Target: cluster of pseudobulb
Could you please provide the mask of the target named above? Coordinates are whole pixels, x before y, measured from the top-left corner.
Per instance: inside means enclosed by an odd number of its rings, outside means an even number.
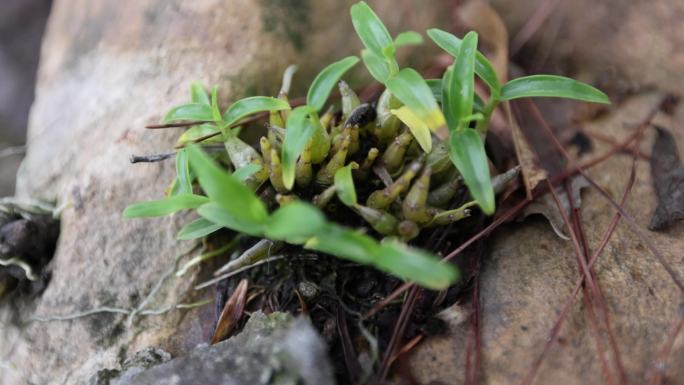
[[[416,237],[422,229],[451,223],[469,216],[474,200],[456,208],[448,209],[454,197],[464,187],[461,177],[449,158],[445,143],[433,136],[433,149],[427,154],[420,147],[409,130],[390,111],[400,105],[386,90],[375,103],[361,103],[355,92],[344,82],[339,82],[342,109],[336,112],[332,107],[319,118],[322,129],[309,141],[295,165],[295,183],[292,189],[285,188],[280,152],[286,133],[285,125],[290,110],[271,111],[266,135],[260,138],[258,148],[252,147],[235,135],[223,139],[231,162],[236,169],[250,165],[257,165],[258,169],[245,180],[246,184],[254,189],[261,189],[263,198],[273,197],[280,206],[297,199],[310,200],[321,209],[327,209],[336,193],[334,178],[336,171],[347,165],[351,165],[354,184],[360,199],[349,207],[382,236],[397,236],[407,241]],[[518,169],[513,169],[494,178],[493,183],[495,192],[500,192],[506,184],[517,176]],[[287,94],[281,93],[278,97],[287,101]]]

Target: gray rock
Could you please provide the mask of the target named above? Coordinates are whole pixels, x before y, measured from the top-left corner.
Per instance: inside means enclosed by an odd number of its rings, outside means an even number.
[[[242,332],[235,337],[212,346],[199,346],[187,355],[143,371],[137,366],[127,370],[125,363],[119,378],[111,379],[111,371],[102,371],[97,374],[110,382],[93,382],[92,385],[141,385],[164,384],[184,385],[199,384],[244,385],[294,385],[298,384],[313,385],[334,384],[331,366],[327,359],[327,350],[323,341],[306,318],[302,317],[294,318],[286,313],[275,313],[268,315],[258,312],[253,314]]]

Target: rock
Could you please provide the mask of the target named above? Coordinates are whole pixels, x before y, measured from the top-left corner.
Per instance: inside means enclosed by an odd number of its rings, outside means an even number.
[[[684,2],[665,0],[635,0],[631,1],[613,0],[594,1],[590,0],[562,1],[516,0],[493,0],[492,4],[506,22],[511,39],[516,35],[539,7],[555,4],[553,11],[529,41],[526,59],[538,64],[548,53],[550,62],[567,70],[588,73],[593,78],[622,90],[654,86],[659,89],[679,94],[684,87],[684,78],[680,76],[684,62],[684,24],[680,23],[684,15]]]
[[[35,101],[30,115],[28,152],[17,179],[17,193],[23,197],[33,197],[68,205],[62,216],[60,237],[52,265],[52,280],[41,298],[25,309],[20,318],[25,322],[34,316],[66,315],[105,306],[127,309],[139,305],[162,275],[174,266],[175,258],[191,247],[190,242],[178,243],[174,235],[188,219],[182,215],[158,219],[124,220],[120,212],[132,202],[160,198],[173,175],[173,162],[130,165],[129,155],[165,152],[173,146],[179,130],[144,130],[143,125],[157,123],[170,107],[187,100],[190,83],[196,81],[219,86],[222,105],[248,94],[274,95],[279,88],[282,71],[290,64],[300,64],[292,94],[301,96],[316,72],[332,61],[357,52],[360,47],[349,18],[349,3],[334,0],[304,1],[280,0],[159,0],[121,1],[56,0],[53,7],[43,45]],[[33,322],[24,327],[17,327],[12,310],[2,307],[0,311],[0,363],[3,371],[0,384],[82,384],[103,367],[115,367],[120,360],[148,346],[159,346],[176,357],[211,337],[212,310],[207,307],[139,318],[129,327],[123,314],[102,313],[69,321]],[[407,0],[371,3],[394,34],[407,29],[422,31],[433,25],[445,25],[450,14],[448,2],[426,7]],[[213,294],[192,291],[199,268],[179,279],[168,280],[149,304],[151,309],[210,298]],[[369,77],[360,66],[347,80],[354,84]],[[422,56],[416,55],[412,60],[418,64]]]
[[[150,385],[164,383],[181,385],[204,384],[241,385],[265,385],[269,384],[288,385],[304,384],[309,385],[330,385],[334,383],[331,366],[326,357],[327,351],[325,344],[308,320],[303,317],[294,318],[286,313],[274,313],[267,316],[258,311],[252,315],[242,332],[236,336],[212,346],[203,345],[192,350],[188,354],[144,371],[139,365],[125,364],[120,376],[111,379],[112,370],[98,372],[98,378],[108,378],[106,382],[91,382],[92,385]]]
[[[488,242],[491,252],[484,261],[481,278],[482,366],[480,384],[519,384],[541,353],[556,317],[574,287],[578,272],[572,245],[556,236],[544,221],[530,219],[521,224],[507,224]],[[677,319],[682,296],[665,271],[626,225],[620,224],[597,263],[595,271],[607,301],[612,327],[630,383],[647,383],[657,354],[665,343],[668,332]],[[560,331],[559,340],[546,356],[536,379],[535,384],[563,383],[570,384],[601,383],[604,379],[596,351],[596,346],[585,317],[582,303],[580,298],[571,309],[569,315]],[[470,328],[470,322],[452,322],[451,335],[431,338],[417,348],[412,357],[411,367],[420,383],[463,384],[465,355]],[[633,191],[625,207],[648,234],[680,277],[684,276],[682,253],[684,249],[684,223],[678,223],[664,233],[649,232],[646,228],[657,202],[647,162],[639,162]],[[643,119],[656,104],[660,95],[646,94],[631,98],[609,115],[585,126],[586,130],[610,136],[621,142],[632,132],[632,125]],[[582,214],[589,242],[593,249],[597,246],[615,211],[595,190],[587,188],[582,195]],[[617,199],[622,196],[631,167],[631,155],[618,155],[591,169],[589,175]],[[684,384],[684,367],[678,363],[684,362],[684,339],[680,332],[665,370],[665,383]],[[684,140],[684,131],[678,129],[684,122],[684,107],[680,106],[674,120],[661,114],[657,117],[658,124],[668,128],[681,144]],[[648,153],[655,136],[655,130],[647,130],[641,145],[642,153]],[[604,153],[610,146],[594,140],[595,150],[585,158]],[[601,334],[604,348],[610,352],[605,334]]]
[[[87,385],[114,385],[127,383],[148,369],[171,360],[171,355],[162,349],[151,347],[138,352],[131,358],[126,360],[123,364],[121,370],[113,369],[104,369],[99,372],[89,380]]]

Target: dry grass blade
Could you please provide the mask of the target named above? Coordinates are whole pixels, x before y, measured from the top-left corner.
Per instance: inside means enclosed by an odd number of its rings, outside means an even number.
[[[248,282],[246,279],[242,279],[233,293],[226,303],[222,311],[217,323],[216,329],[212,338],[211,344],[215,344],[229,337],[238,324],[243,313],[246,302],[248,286]]]

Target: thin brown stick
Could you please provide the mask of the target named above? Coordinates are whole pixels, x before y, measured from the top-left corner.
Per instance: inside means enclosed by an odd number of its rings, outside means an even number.
[[[601,187],[586,173],[582,167],[577,166],[577,171],[586,179],[588,183],[602,195],[623,217],[625,222],[635,235],[642,241],[657,260],[670,276],[672,280],[682,293],[684,293],[684,285],[678,275],[660,252],[653,242],[644,232],[637,223],[635,219],[620,206],[610,195],[606,190]],[[557,137],[548,126],[541,125],[545,130],[550,135],[555,146],[560,150],[563,155],[572,165],[574,161],[562,145]],[[657,113],[661,103],[658,106],[652,113],[654,115]],[[540,114],[536,107],[531,110],[536,114]]]
[[[585,276],[581,275],[576,282],[575,286],[572,293],[564,304],[550,332],[545,345],[542,351],[533,364],[523,380],[523,384],[530,384],[536,375],[551,347],[557,339],[561,327],[583,284]],[[602,253],[616,228],[621,216],[618,211],[614,216],[608,228],[604,234],[599,245],[588,264],[588,267],[592,268],[598,258]],[[634,159],[629,179],[622,197],[621,205],[625,204],[634,185],[636,177],[636,159]]]
[[[420,289],[416,287],[413,287],[407,296],[406,300],[397,321],[391,338],[381,364],[380,370],[378,374],[378,382],[381,383],[385,380],[389,372],[391,365],[391,359],[394,355],[399,343],[403,337],[407,325],[413,310]]]
[[[584,299],[587,311],[587,315],[597,346],[597,350],[604,374],[610,384],[614,384],[615,381],[608,367],[607,361],[605,357],[600,339],[598,335],[597,323],[593,309],[593,305],[591,299],[596,296],[596,286],[592,276],[587,266],[587,262],[582,255],[582,248],[580,244],[578,235],[575,227],[569,219],[551,182],[547,178],[546,182],[563,221],[568,230],[572,243],[574,252],[579,265],[580,274],[585,275],[585,282],[589,287],[588,291],[585,285],[584,292]]]
[[[160,124],[146,125],[145,128],[150,129],[161,129],[179,127],[188,127],[201,124],[208,123],[210,122],[208,121],[190,121],[186,122],[178,122],[174,123]]]
[[[666,372],[667,365],[666,365],[673,348],[674,342],[681,331],[684,327],[684,304],[680,304],[679,309],[678,316],[669,332],[663,347],[659,353],[651,371],[653,373],[649,382],[649,385],[661,385],[663,381],[663,377]]]

